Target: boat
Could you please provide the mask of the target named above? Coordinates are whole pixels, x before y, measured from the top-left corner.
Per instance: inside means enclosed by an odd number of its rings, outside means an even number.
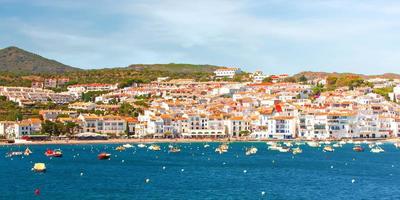
[[[373,148],[370,150],[370,152],[375,153],[381,153],[385,151],[379,146],[377,146]]]
[[[128,144],[121,145],[125,148],[133,148],[133,145],[129,144]]]
[[[353,150],[357,152],[362,152],[365,150],[359,145],[357,145],[353,147]]]
[[[324,152],[333,152],[334,150],[332,146],[327,145],[327,147],[326,145],[323,149]]]
[[[338,143],[341,145],[345,145],[346,143],[346,141],[342,140]]]
[[[336,143],[332,145],[333,147],[338,148],[343,146],[339,143]]]
[[[348,139],[347,144],[353,144],[353,140],[349,140]]]
[[[139,148],[145,148],[146,146],[146,145],[142,143],[137,145]]]
[[[35,163],[32,169],[33,171],[38,172],[44,172],[46,171],[46,167],[44,163]]]
[[[28,155],[32,154],[32,151],[27,147],[24,152],[25,157],[26,156],[30,156]]]
[[[325,142],[323,143],[328,145],[332,143],[329,141],[323,141]]]
[[[124,151],[125,149],[125,147],[121,146],[119,146],[115,148],[115,150],[120,151]]]
[[[383,143],[381,142],[377,142],[374,144],[379,145],[383,145]]]
[[[246,153],[245,154],[249,156],[249,155],[253,155],[257,153],[258,149],[256,147],[253,147],[246,149]]]
[[[394,142],[394,146],[397,148],[399,148],[400,146],[400,142],[396,142],[395,144]]]
[[[269,141],[265,144],[270,145],[276,145],[276,143],[272,141]]]
[[[61,149],[56,149],[55,148],[53,157],[62,157],[63,153],[62,153]]]
[[[112,154],[105,153],[102,153],[98,154],[98,159],[101,160],[109,159],[111,155]]]
[[[294,154],[294,155],[302,153],[302,149],[301,149],[298,147],[292,149],[292,154]]]
[[[177,153],[181,151],[181,149],[177,147],[173,147],[169,149],[169,152],[172,153]]]
[[[318,142],[310,141],[306,143],[311,147],[320,147],[320,144]]]
[[[285,153],[290,151],[290,148],[286,146],[278,146],[277,150],[280,152]]]
[[[281,146],[275,143],[276,144],[274,144],[270,146],[268,146],[268,150],[278,150]]]
[[[228,145],[224,143],[225,144],[218,145],[220,146],[216,148],[215,151],[216,152],[220,153],[220,154],[224,153],[228,151],[229,147]]]
[[[6,155],[6,157],[21,156],[23,155],[23,152],[18,151],[14,151],[12,152],[8,152]]]
[[[159,145],[153,144],[149,146],[148,149],[154,151],[160,151],[161,149]]]
[[[211,146],[208,144],[206,144],[205,143],[204,148],[207,148]]]
[[[292,147],[294,145],[290,142],[284,142],[284,146],[285,145],[288,147]]]
[[[48,149],[47,151],[46,149],[45,155],[49,157],[62,157],[62,155],[63,155],[61,150],[60,149],[56,149],[54,150]]]

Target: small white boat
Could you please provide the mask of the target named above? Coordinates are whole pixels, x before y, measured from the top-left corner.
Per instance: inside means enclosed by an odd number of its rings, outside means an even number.
[[[161,149],[161,147],[159,145],[153,144],[149,146],[148,149],[154,151],[160,151]]]
[[[320,144],[318,142],[310,141],[306,143],[311,147],[320,147]]]
[[[285,145],[288,147],[292,147],[294,145],[290,142],[284,142],[284,146]]]
[[[257,148],[253,147],[247,149],[245,154],[247,155],[247,156],[256,154],[258,150]]]
[[[285,146],[280,146],[279,148],[278,146],[278,151],[284,153],[286,153],[290,151],[290,148]]]
[[[327,147],[326,145],[323,149],[324,152],[333,152],[334,150],[332,146],[327,145]]]
[[[338,143],[336,143],[332,145],[334,148],[338,148],[342,147],[342,145]]]
[[[378,146],[375,147],[370,150],[370,152],[375,153],[381,153],[385,151],[380,147]]]
[[[146,145],[142,143],[137,145],[139,148],[146,148]]]
[[[297,148],[293,148],[292,150],[292,154],[294,154],[294,155],[302,153],[302,148],[301,150],[298,146]]]
[[[128,144],[121,145],[125,148],[133,148],[133,145],[129,144]]]
[[[347,144],[353,144],[353,140],[349,140],[348,139]]]
[[[278,150],[280,146],[281,145],[274,144],[270,146],[268,146],[268,150]]]
[[[329,141],[326,141],[323,143],[328,145],[332,143]]]
[[[207,148],[211,146],[208,144],[206,144],[205,143],[204,148]]]
[[[379,145],[383,145],[383,143],[381,142],[377,142],[374,144]]]
[[[397,148],[399,148],[400,146],[400,142],[396,142],[395,144],[394,142],[394,146]]]
[[[346,141],[342,140],[338,143],[341,145],[345,145],[346,143]]]

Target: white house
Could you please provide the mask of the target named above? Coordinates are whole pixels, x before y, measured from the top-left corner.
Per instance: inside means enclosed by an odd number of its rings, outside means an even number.
[[[234,76],[235,75],[241,73],[241,72],[240,68],[220,68],[214,71],[216,77],[222,77],[233,78]]]

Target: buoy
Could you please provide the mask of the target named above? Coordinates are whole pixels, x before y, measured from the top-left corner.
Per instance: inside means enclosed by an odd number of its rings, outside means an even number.
[[[247,173],[247,170],[243,170],[243,173]]]
[[[145,183],[149,183],[150,181],[151,180],[147,178],[146,180],[145,178]]]
[[[221,164],[225,165],[227,163],[224,162]]]
[[[355,181],[355,179],[351,179],[353,180],[350,182],[354,183]]]
[[[333,166],[331,166],[331,169],[333,169]]]
[[[261,194],[263,197],[265,195],[265,191],[262,191]]]
[[[83,176],[83,172],[82,173],[81,171],[80,176]]]
[[[167,168],[164,166],[161,168],[164,170]]]
[[[34,194],[36,195],[40,195],[40,188],[39,190],[38,188],[34,190]]]
[[[275,163],[274,159],[273,161],[272,159],[272,163]]]
[[[123,163],[124,163],[124,160],[120,161]]]
[[[181,172],[185,171],[183,170],[185,169],[181,169]]]

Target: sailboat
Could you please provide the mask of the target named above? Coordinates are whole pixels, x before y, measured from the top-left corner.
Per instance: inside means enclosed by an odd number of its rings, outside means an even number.
[[[24,152],[25,157],[26,156],[28,156],[33,153],[32,152],[29,148],[30,147],[27,147]]]

